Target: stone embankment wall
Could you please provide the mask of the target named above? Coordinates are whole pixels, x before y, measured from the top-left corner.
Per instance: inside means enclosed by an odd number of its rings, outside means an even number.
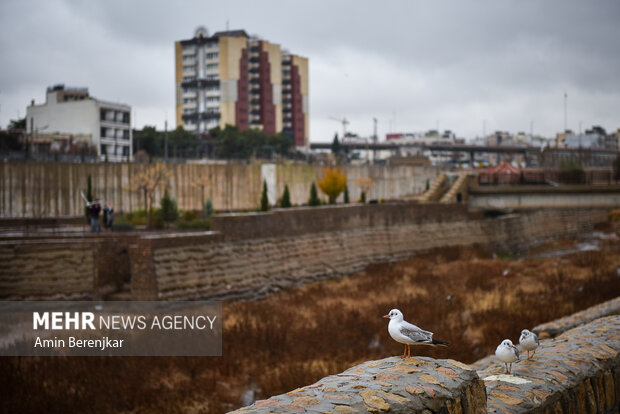
[[[552,339],[543,340],[532,359],[523,359],[512,366],[511,375],[504,375],[504,365],[498,363],[491,357],[474,364],[478,371],[478,375],[485,381],[488,399],[487,404],[488,412],[523,413],[618,413],[620,406],[620,316],[615,315],[601,318],[569,330]]]
[[[466,365],[454,360],[437,360],[423,357],[402,359],[398,356],[385,359],[363,363],[339,374],[323,378],[315,384],[264,400],[257,401],[252,405],[233,412],[238,414],[249,413],[299,412],[343,413],[385,412],[396,413],[412,413],[481,414],[486,412],[486,400],[485,387],[475,371]]]
[[[4,300],[19,299],[82,299],[91,295],[94,290],[95,269],[91,243],[77,243],[73,241],[54,241],[50,242],[0,242],[0,299]]]
[[[514,364],[511,375],[504,374],[504,366],[492,355],[469,366],[453,360],[436,360],[428,358],[405,358],[395,357],[363,363],[339,374],[326,377],[312,385],[264,400],[256,401],[253,405],[239,409],[234,413],[301,412],[348,413],[378,412],[467,413],[617,413],[620,409],[620,315],[605,316],[591,320],[592,315],[602,315],[620,311],[620,298],[576,314],[571,321],[584,323],[565,331],[555,338],[542,340],[539,348],[531,360],[522,360]],[[546,325],[556,324],[557,330],[567,326],[564,318]]]
[[[141,191],[130,190],[129,185],[132,177],[149,168],[149,164],[126,163],[71,164],[59,163],[28,163],[6,162],[0,164],[0,217],[54,217],[83,215],[84,202],[79,191],[86,191],[88,175],[92,177],[92,190],[94,196],[114,206],[117,212],[125,212],[145,208],[144,195]],[[170,164],[166,165],[170,173],[169,193],[177,199],[179,208],[186,210],[202,210],[202,204],[207,197],[211,197],[216,210],[232,210],[255,209],[260,205],[263,179],[267,179],[271,192],[277,197],[281,197],[285,185],[289,186],[292,204],[302,204],[308,201],[311,184],[322,176],[322,167],[305,164],[276,164],[274,177],[263,177],[261,164],[241,164],[237,163],[215,164]],[[356,178],[371,177],[376,184],[369,191],[367,199],[396,198],[420,193],[425,190],[427,181],[432,182],[439,173],[439,168],[427,166],[345,166],[344,171],[347,175],[351,200],[358,200],[361,191],[355,183]],[[155,195],[155,200],[159,200],[163,195],[163,190]]]
[[[212,224],[221,234],[145,238],[139,240],[130,251],[132,270],[132,291],[137,299],[249,298],[261,296],[280,289],[323,278],[337,277],[363,270],[368,264],[405,259],[418,252],[438,247],[478,244],[488,245],[500,251],[515,251],[559,237],[571,237],[591,229],[593,224],[607,220],[606,211],[585,209],[545,210],[492,218],[468,213],[464,207],[455,205],[423,205],[405,203],[390,205],[367,205],[352,207],[327,207],[323,209],[300,209],[249,215],[215,217]]]
[[[64,299],[79,300],[102,299],[109,293],[121,290],[124,283],[129,280],[129,245],[134,240],[134,236],[106,236],[62,237],[51,234],[46,236],[9,237],[0,242],[0,300],[59,300]]]

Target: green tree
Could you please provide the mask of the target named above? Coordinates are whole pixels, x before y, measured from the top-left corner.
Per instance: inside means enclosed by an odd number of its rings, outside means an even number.
[[[336,199],[345,189],[347,182],[347,177],[344,173],[341,168],[323,168],[323,178],[317,182],[318,186],[328,197],[330,204],[335,204]]]
[[[285,185],[284,191],[281,199],[280,206],[282,208],[289,208],[293,205],[291,205],[289,190],[288,185]]]
[[[348,204],[350,202],[349,197],[349,195],[348,186],[345,186],[344,195],[344,204]]]
[[[161,212],[162,214],[162,219],[167,223],[174,222],[178,217],[178,209],[176,200],[170,197],[167,189],[166,188],[164,195],[160,201]]]
[[[320,199],[318,198],[317,189],[315,183],[313,182],[311,186],[310,193],[310,197],[308,203],[309,206],[319,206],[320,204]]]
[[[133,153],[135,153],[139,150],[143,150],[151,157],[159,157],[163,156],[164,137],[162,132],[158,132],[154,126],[144,126],[142,130],[133,130]]]
[[[341,149],[340,143],[338,138],[338,134],[336,133],[332,142],[331,148],[332,154],[336,155],[334,156],[339,156]]]
[[[10,130],[25,130],[26,128],[26,119],[25,117],[23,118],[14,120],[10,120],[10,122],[7,129]]]
[[[269,204],[267,192],[267,185],[265,180],[263,183],[263,189],[261,199],[261,208],[260,206],[261,211],[268,211],[270,207]]]
[[[359,202],[361,203],[365,203],[366,201],[366,195],[365,191],[361,191],[360,198]]]

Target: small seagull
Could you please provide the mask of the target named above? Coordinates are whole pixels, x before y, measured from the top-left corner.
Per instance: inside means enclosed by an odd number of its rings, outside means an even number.
[[[526,329],[523,329],[519,340],[522,350],[527,351],[528,355],[528,359],[531,359],[534,355],[539,344],[539,340],[536,334]],[[530,358],[530,351],[534,351],[533,352]]]
[[[405,321],[404,320],[402,312],[397,309],[392,309],[389,314],[382,316],[385,318],[389,318],[388,331],[391,337],[396,341],[405,345],[405,349],[402,358],[410,357],[410,345],[414,345],[418,344],[423,345],[448,345],[449,342],[440,341],[432,339],[433,333],[428,331],[423,330],[416,326]]]
[[[505,364],[506,368],[506,373],[510,374],[512,363],[519,360],[519,351],[517,347],[513,345],[512,341],[506,338],[496,349],[495,354],[498,359]],[[510,365],[510,370],[509,367],[509,363]]]

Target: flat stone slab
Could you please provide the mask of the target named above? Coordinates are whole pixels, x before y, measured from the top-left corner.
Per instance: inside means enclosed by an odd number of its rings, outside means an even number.
[[[545,338],[554,337],[568,330],[602,317],[610,315],[620,315],[620,297],[616,298],[565,317],[546,323],[539,325],[531,330],[541,338]]]
[[[567,331],[555,338],[542,341],[532,360],[525,359],[513,364],[511,375],[506,375],[504,365],[491,356],[475,363],[474,366],[480,368],[477,373],[485,382],[488,400],[487,401],[488,413],[536,413],[559,412],[582,413],[605,413],[618,412],[620,395],[620,314],[601,318]]]
[[[453,360],[437,360],[425,357],[409,358],[392,357],[380,360],[367,362],[353,367],[339,374],[326,377],[312,385],[297,389],[288,393],[257,401],[253,405],[239,409],[234,413],[258,413],[281,412],[352,413],[379,412],[401,413],[422,412],[467,413],[486,413],[486,398],[484,384],[473,369],[467,365]]]

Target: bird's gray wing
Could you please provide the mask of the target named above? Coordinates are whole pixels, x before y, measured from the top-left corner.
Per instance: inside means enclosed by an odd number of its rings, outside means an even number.
[[[413,325],[412,324],[410,328],[405,326],[401,327],[400,332],[403,335],[416,342],[432,342],[432,333],[422,330],[418,328]]]
[[[535,339],[536,344],[539,345],[539,339],[537,335],[535,334],[533,334]]]
[[[516,355],[517,360],[521,359],[520,358],[520,353],[519,349],[515,347],[516,348],[513,348]]]

